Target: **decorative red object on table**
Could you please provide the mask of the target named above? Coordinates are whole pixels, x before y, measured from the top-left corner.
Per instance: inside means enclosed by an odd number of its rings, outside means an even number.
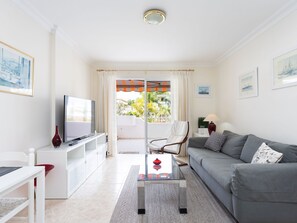
[[[154,165],[153,168],[158,171],[160,168],[161,170],[161,165]]]
[[[157,158],[152,162],[156,165],[160,165],[161,163],[161,161]]]
[[[54,165],[50,164],[37,164],[34,166],[44,166],[45,170],[45,177],[47,175],[49,171],[51,171],[54,167]],[[36,179],[34,179],[34,185],[36,188]]]

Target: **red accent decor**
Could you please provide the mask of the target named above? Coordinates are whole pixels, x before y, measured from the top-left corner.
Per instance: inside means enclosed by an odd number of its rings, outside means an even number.
[[[60,135],[59,136],[58,126],[56,126],[56,131],[54,137],[52,139],[52,143],[55,148],[59,147],[61,145],[62,141]]]
[[[161,167],[161,165],[154,165],[153,168],[158,171]]]
[[[161,163],[161,161],[157,158],[152,162],[156,165],[160,165]]]
[[[54,165],[50,164],[37,164],[34,166],[44,166],[45,170],[45,177],[48,173],[48,172],[54,168]],[[36,179],[34,179],[34,185],[36,188]]]
[[[213,130],[215,133],[216,129],[216,125],[211,121],[208,125],[208,131],[210,136],[212,132]]]

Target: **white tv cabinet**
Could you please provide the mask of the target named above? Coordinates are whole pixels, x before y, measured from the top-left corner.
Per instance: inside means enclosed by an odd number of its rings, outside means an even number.
[[[103,132],[79,141],[77,144],[71,146],[67,145],[70,143],[63,143],[58,149],[51,146],[39,149],[37,152],[37,164],[52,164],[55,166],[46,177],[45,190],[45,198],[50,199],[68,199],[81,185],[94,170],[103,163],[106,158],[107,145],[106,140],[106,136]]]

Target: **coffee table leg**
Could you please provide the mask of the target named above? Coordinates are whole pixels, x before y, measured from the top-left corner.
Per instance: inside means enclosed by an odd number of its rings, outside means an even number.
[[[186,180],[180,180],[179,185],[179,210],[181,214],[186,214],[187,212],[187,195],[186,190],[187,192]]]
[[[138,181],[137,183],[138,203],[138,214],[145,214],[145,194],[144,181]]]

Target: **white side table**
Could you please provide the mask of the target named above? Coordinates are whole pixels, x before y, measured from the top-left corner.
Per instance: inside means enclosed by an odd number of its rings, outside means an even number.
[[[209,137],[208,129],[206,128],[200,128],[202,129],[198,129],[198,131],[193,133],[193,137]]]

